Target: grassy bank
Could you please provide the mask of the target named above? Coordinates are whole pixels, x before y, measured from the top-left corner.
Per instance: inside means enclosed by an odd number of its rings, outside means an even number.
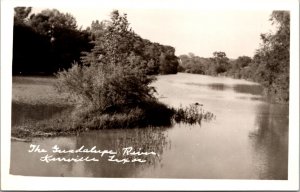
[[[53,77],[13,77],[12,110],[12,138],[18,140],[27,139],[33,137],[45,137],[63,135],[78,134],[83,131],[99,129],[124,128],[140,128],[150,126],[154,127],[171,126],[173,122],[194,123],[200,123],[202,119],[211,119],[214,115],[210,113],[204,113],[196,104],[189,107],[176,109],[168,107],[164,104],[154,100],[142,103],[119,106],[101,113],[97,111],[86,111],[71,105],[66,96],[57,92],[54,86],[56,79]]]
[[[66,96],[58,93],[54,87],[56,80],[54,77],[13,77],[12,110],[12,137],[16,139],[21,138],[27,138],[40,136],[45,137],[62,135],[77,134],[84,131],[98,129],[121,128],[128,128],[152,126],[171,126],[171,117],[174,112],[163,104],[156,102],[150,102],[141,104],[134,106],[123,106],[113,110],[100,114],[96,111],[83,111],[70,104]]]
[[[57,135],[61,132],[66,132],[66,120],[73,108],[65,96],[57,93],[53,86],[56,80],[54,77],[25,77],[17,76],[13,77],[12,92],[12,137],[19,138],[25,138],[35,136],[46,136]]]

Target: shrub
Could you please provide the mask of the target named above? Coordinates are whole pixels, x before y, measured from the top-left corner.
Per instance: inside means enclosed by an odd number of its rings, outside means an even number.
[[[181,123],[179,122],[190,124],[194,124],[196,123],[201,124],[202,119],[206,120],[210,120],[216,117],[215,116],[213,113],[209,112],[205,112],[200,104],[196,103],[197,104],[192,104],[184,108],[181,105],[178,109],[174,110],[174,115],[173,117],[176,123]]]
[[[111,16],[112,21],[107,28],[103,36],[96,40],[95,47],[91,53],[87,53],[83,60],[84,62],[82,66],[75,63],[71,69],[62,71],[57,74],[58,82],[57,87],[59,91],[68,93],[70,98],[78,108],[85,108],[85,111],[97,111],[101,113],[111,108],[125,104],[138,103],[153,99],[152,93],[156,90],[148,85],[155,79],[153,77],[147,76],[145,72],[135,61],[139,58],[133,51],[133,46],[135,34],[129,29],[129,25],[127,20],[126,15],[119,15],[118,11],[114,11]]]

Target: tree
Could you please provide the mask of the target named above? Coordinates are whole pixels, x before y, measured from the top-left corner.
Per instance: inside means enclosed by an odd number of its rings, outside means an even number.
[[[125,105],[136,105],[154,99],[152,95],[154,88],[148,85],[155,79],[146,75],[145,68],[138,64],[141,58],[134,50],[134,43],[137,36],[129,26],[126,14],[120,15],[118,11],[113,11],[111,15],[111,19],[103,36],[98,37],[95,41],[95,45],[93,49],[82,58],[83,66],[78,65],[74,65],[71,69],[63,71],[58,74],[59,80],[58,88],[61,91],[67,92],[74,100],[77,104],[84,107],[89,111],[96,111],[103,113],[106,111],[118,108]]]
[[[179,56],[180,60],[180,67],[179,69],[189,73],[202,74],[211,75],[215,73],[210,71],[214,71],[214,64],[210,59],[197,56],[195,54],[191,53],[187,54],[189,55],[181,55]]]
[[[102,36],[103,35],[105,30],[106,30],[107,23],[103,21],[99,22],[97,19],[96,21],[92,21],[91,27],[88,27],[87,30],[91,35],[91,39],[94,41],[98,38]]]
[[[267,86],[269,94],[275,95],[275,99],[279,101],[288,102],[289,98],[289,67],[290,45],[290,13],[287,11],[273,11],[270,19],[273,25],[276,25],[277,29],[275,33],[262,34],[261,36],[262,42],[261,46],[257,51],[254,57],[254,62],[257,67],[256,74],[256,80],[262,83],[266,88]]]
[[[237,59],[231,60],[229,62],[231,66],[229,71],[227,71],[227,75],[228,75],[235,78],[240,78],[249,79],[251,74],[249,71],[250,65],[252,62],[252,58],[247,56],[239,56]]]
[[[252,61],[251,57],[245,56],[240,56],[236,59],[235,64],[237,65],[236,67],[240,69],[248,66]]]
[[[213,55],[214,57],[211,59],[214,64],[215,68],[214,66],[214,71],[216,74],[223,73],[227,71],[229,67],[228,63],[229,59],[226,57],[226,53],[224,52],[214,52]]]
[[[175,74],[177,73],[178,63],[177,57],[175,55],[175,50],[174,48],[169,46],[165,46],[164,48],[164,52],[161,53],[160,58],[160,73],[165,74]]]
[[[32,8],[30,7],[18,7],[14,8],[14,23],[17,24],[24,24],[28,21],[28,17],[31,12]]]
[[[89,33],[85,31],[78,30],[75,18],[71,15],[67,13],[66,14],[62,13],[55,9],[46,9],[37,14],[31,15],[29,22],[32,28],[38,33],[42,36],[46,37],[50,43],[50,47],[49,50],[43,50],[48,52],[51,62],[48,73],[54,73],[60,70],[70,68],[73,61],[80,62],[81,51],[89,51],[92,47],[91,48]]]
[[[50,43],[46,38],[38,33],[31,27],[30,22],[29,16],[31,11],[31,7],[16,7],[14,10],[14,15],[13,38],[13,74],[34,74],[45,71],[49,71],[50,62],[49,64],[50,56],[49,58]]]
[[[73,16],[67,13],[65,14],[60,12],[56,9],[46,9],[37,14],[32,14],[30,17],[30,25],[39,33],[43,35],[48,35],[51,39],[51,37],[55,37],[56,33],[56,31],[62,28],[72,30],[76,30],[77,27],[76,20]]]

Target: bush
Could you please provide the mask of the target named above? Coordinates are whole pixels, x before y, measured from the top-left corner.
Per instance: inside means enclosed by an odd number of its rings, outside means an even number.
[[[174,110],[174,114],[173,117],[176,123],[181,123],[179,122],[190,124],[197,124],[195,123],[201,124],[202,119],[206,120],[210,120],[214,118],[215,118],[215,116],[214,114],[210,112],[206,112],[202,109],[202,105],[197,103],[196,104],[192,104],[184,108],[182,107],[177,108],[179,109]]]
[[[62,71],[57,74],[58,80],[56,87],[59,91],[68,93],[69,99],[79,108],[84,108],[88,111],[93,111],[104,112],[104,111],[114,107],[126,104],[139,103],[144,101],[153,99],[152,95],[155,91],[155,89],[147,85],[151,83],[152,79],[144,76],[137,71],[124,69],[119,66],[115,66],[110,73],[101,66],[94,65],[92,66],[81,66],[75,63],[71,69]]]
[[[90,122],[88,126],[92,125],[98,127],[104,125],[110,126],[114,121],[120,124],[111,126],[116,127],[123,126],[127,124],[132,125],[136,117],[140,117],[145,113],[144,105],[148,103],[155,103],[156,101],[153,95],[155,89],[149,85],[155,78],[147,75],[143,67],[136,64],[139,57],[134,52],[133,46],[135,35],[128,26],[126,15],[120,16],[118,11],[114,11],[111,16],[112,21],[102,37],[96,40],[95,47],[91,53],[87,53],[83,60],[83,66],[76,63],[68,70],[61,71],[57,74],[58,80],[56,87],[58,91],[67,93],[71,102],[76,106],[75,117],[86,123],[87,118]],[[125,109],[122,111],[117,111],[121,108]],[[82,119],[78,116],[87,117]]]

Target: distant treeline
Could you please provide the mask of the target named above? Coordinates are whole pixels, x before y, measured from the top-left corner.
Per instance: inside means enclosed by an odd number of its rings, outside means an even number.
[[[193,54],[192,52],[187,55],[179,55],[180,60],[180,64],[178,70],[182,72],[207,75],[214,76],[229,76],[234,78],[238,78],[249,79],[254,80],[251,78],[251,74],[249,74],[249,69],[252,62],[252,58],[248,56],[241,56],[236,59],[230,59],[227,57],[225,52],[214,52],[213,57],[209,58],[200,57]]]
[[[105,31],[110,21],[103,21],[99,22],[98,20],[92,22],[91,26],[85,29],[78,28],[75,18],[71,15],[62,13],[55,9],[51,10],[47,9],[33,15],[30,7],[15,7],[13,39],[13,74],[42,75],[51,75],[61,70],[70,68],[74,62],[81,64],[86,57],[84,53],[91,52],[95,47],[95,39],[104,38]],[[170,74],[177,73],[178,59],[175,55],[175,50],[172,46],[167,46],[144,39],[137,35],[133,35],[134,41],[132,44],[135,55],[138,54],[140,64],[144,67],[147,74]]]
[[[289,102],[289,86],[290,42],[290,15],[288,11],[274,11],[271,15],[270,20],[277,30],[273,33],[261,34],[262,43],[252,58],[247,56],[241,56],[236,59],[229,59],[224,52],[214,52],[212,58],[205,58],[197,56],[191,53],[187,55],[183,55],[179,56],[180,60],[180,64],[178,70],[183,72],[200,74],[217,76],[221,75],[236,78],[240,78],[258,82],[263,85],[266,89],[267,94],[271,96],[277,102]]]

